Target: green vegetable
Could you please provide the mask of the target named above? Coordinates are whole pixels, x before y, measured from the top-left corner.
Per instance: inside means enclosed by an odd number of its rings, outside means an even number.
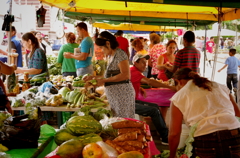
[[[100,123],[91,116],[74,116],[69,119],[66,124],[67,129],[74,135],[78,136],[91,133],[100,133],[102,129],[102,127]]]
[[[64,101],[65,102],[67,102],[66,98],[67,94],[67,93],[71,91],[68,87],[62,87],[58,92],[58,94],[61,94]]]
[[[104,118],[105,114],[107,117],[112,117],[113,115],[111,110],[108,110],[104,108],[100,108],[97,110],[98,111],[94,113],[93,116],[95,119],[99,121]]]
[[[77,89],[73,89],[75,90],[71,91],[68,97],[68,102],[73,103],[76,96],[80,94],[80,91]]]
[[[5,111],[0,111],[0,128],[2,128],[3,124],[4,121],[11,116],[11,114]]]
[[[31,79],[30,82],[31,83],[42,83],[46,82],[46,77],[35,77]]]
[[[84,87],[85,83],[83,80],[78,80],[80,81],[73,81],[73,84],[72,82],[73,87]]]
[[[9,75],[6,80],[7,80],[7,86],[9,93],[13,92],[13,90],[16,85],[16,76],[14,72],[13,74]]]
[[[35,78],[43,77],[47,77],[48,75],[48,73],[46,72],[39,74],[32,77],[32,79]]]
[[[97,80],[93,79],[93,80],[88,81],[93,85],[97,85]]]

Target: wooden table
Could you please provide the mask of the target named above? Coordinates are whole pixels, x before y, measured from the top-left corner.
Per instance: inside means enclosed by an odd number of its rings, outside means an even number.
[[[55,107],[49,106],[40,106],[41,110],[44,111],[52,111],[57,112],[57,120],[58,128],[60,128],[60,126],[64,123],[63,121],[62,112],[74,112],[80,109],[81,108],[66,108],[66,105],[64,105]],[[13,112],[14,111],[21,110],[25,110],[25,106],[21,107],[12,107]]]

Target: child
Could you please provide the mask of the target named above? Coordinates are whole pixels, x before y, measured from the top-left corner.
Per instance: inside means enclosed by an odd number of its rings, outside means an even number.
[[[231,56],[227,58],[225,62],[225,65],[220,69],[217,71],[219,72],[225,68],[228,67],[227,70],[227,87],[229,88],[230,92],[231,94],[232,92],[232,84],[233,86],[233,91],[236,92],[237,90],[238,76],[237,78],[238,71],[238,67],[240,67],[240,61],[234,56],[236,53],[236,49],[230,49],[229,52],[229,56]]]

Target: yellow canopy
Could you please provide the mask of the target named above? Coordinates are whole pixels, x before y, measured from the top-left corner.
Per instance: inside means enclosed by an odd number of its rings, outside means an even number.
[[[135,24],[123,23],[119,25],[114,25],[103,23],[94,23],[93,26],[98,28],[110,30],[122,30],[139,31],[157,31],[155,32],[163,31],[177,31],[179,29],[185,29],[182,27],[173,27],[165,26],[167,27],[162,26],[146,25]]]
[[[73,0],[39,0],[44,3],[62,9],[66,11],[76,12],[89,13],[97,14],[120,15],[134,16],[153,17],[163,18],[184,19],[206,20],[217,21],[218,11],[216,7],[207,7],[195,6],[173,5],[166,4],[150,3],[144,3],[128,2],[126,7],[125,2],[119,1],[97,0],[75,0],[75,6],[71,8],[70,2]],[[222,10],[224,14],[224,20],[233,20],[233,18],[240,18],[240,14],[238,10],[237,11],[233,8],[223,8]]]

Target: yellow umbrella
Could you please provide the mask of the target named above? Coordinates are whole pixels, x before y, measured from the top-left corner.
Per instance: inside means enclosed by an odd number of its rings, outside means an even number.
[[[113,25],[105,23],[93,23],[93,26],[98,28],[110,30],[122,30],[139,31],[153,31],[157,32],[162,31],[177,31],[179,29],[185,29],[182,27],[173,27],[165,26],[167,27],[162,26],[148,25],[132,24],[127,23],[123,23],[119,25]]]

